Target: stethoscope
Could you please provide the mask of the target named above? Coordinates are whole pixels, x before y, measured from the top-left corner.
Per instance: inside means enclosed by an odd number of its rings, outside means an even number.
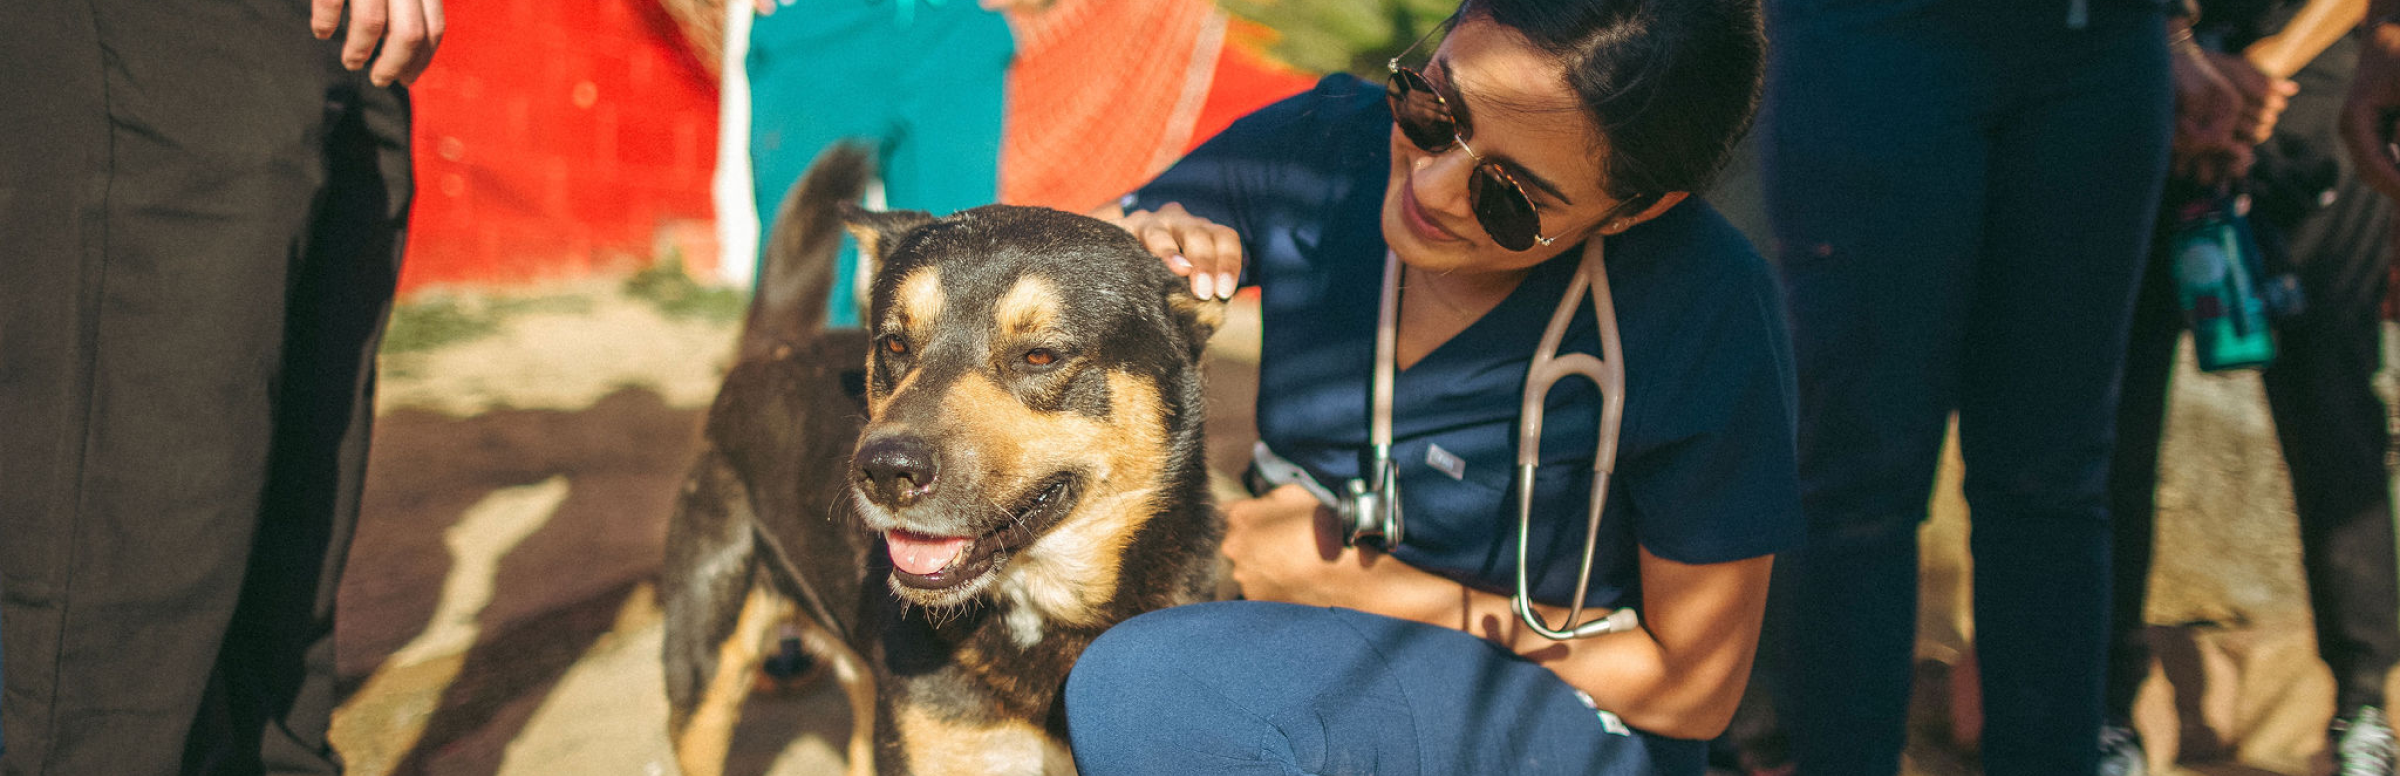
[[[1617,320],[1602,258],[1602,240],[1587,240],[1578,268],[1551,317],[1529,367],[1520,407],[1515,473],[1518,536],[1516,581],[1511,608],[1532,631],[1552,640],[1579,639],[1636,628],[1639,614],[1629,607],[1581,623],[1608,485],[1614,466],[1624,401],[1624,374]],[[1578,376],[1593,381],[1601,391],[1602,403],[1581,566],[1565,626],[1553,628],[1532,606],[1528,573],[1532,496],[1547,393],[1561,380]],[[1387,250],[1376,346],[1376,366],[1372,381],[1369,461],[1361,477],[1346,482],[1345,492],[1337,495],[1319,485],[1305,470],[1278,457],[1262,442],[1254,446],[1254,470],[1271,485],[1297,481],[1333,509],[1346,546],[1365,544],[1388,550],[1402,544],[1405,526],[1399,497],[1396,467],[1392,458],[1391,415],[1401,263]],[[1567,328],[1587,290],[1595,308],[1602,355],[1557,352]]]

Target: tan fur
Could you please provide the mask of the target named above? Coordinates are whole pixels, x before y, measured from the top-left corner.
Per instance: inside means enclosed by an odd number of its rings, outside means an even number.
[[[701,700],[690,719],[677,729],[674,743],[677,761],[685,776],[715,776],[722,773],[743,702],[747,698],[755,670],[763,659],[763,649],[772,627],[789,616],[789,604],[763,587],[753,587],[745,600],[732,634],[719,646],[716,666]]]
[[[918,707],[898,709],[896,723],[904,750],[909,753],[911,771],[918,776],[1071,776],[1075,773],[1070,754],[1057,746],[1041,729],[1021,721],[1009,721],[987,726],[976,726],[959,721],[940,718]]]
[[[921,343],[929,338],[935,324],[940,318],[947,302],[941,286],[939,272],[932,268],[918,268],[902,279],[898,287],[897,302],[894,312],[900,328],[913,339]]]
[[[1221,301],[1203,300],[1193,296],[1179,294],[1170,297],[1169,303],[1180,312],[1191,315],[1211,332],[1221,327],[1226,316],[1227,304]]]
[[[810,654],[828,663],[838,684],[845,690],[851,711],[852,733],[847,748],[847,773],[851,776],[875,776],[874,730],[876,718],[876,679],[865,659],[829,631],[806,618],[801,618],[804,645]]]
[[[1100,606],[1116,594],[1121,554],[1146,516],[1153,514],[1167,452],[1163,404],[1153,384],[1130,375],[1114,372],[1108,376],[1112,406],[1107,422],[1071,413],[1044,413],[1026,407],[987,376],[959,380],[946,400],[947,415],[969,431],[962,437],[975,440],[991,480],[986,489],[1001,493],[1022,492],[1048,473],[1076,464],[1087,466],[1092,475],[1073,513],[1011,561],[998,581],[998,593],[1046,614],[1052,621],[1073,625],[1100,625]],[[1109,440],[1096,459],[1087,457],[1089,449],[1061,444],[1059,440]]]
[[[922,348],[933,336],[934,328],[940,321],[946,301],[940,283],[940,273],[932,268],[919,268],[901,280],[892,318],[900,333],[916,347]],[[892,386],[870,385],[869,416],[882,416],[892,399],[914,380],[917,373],[913,370]]]
[[[844,222],[844,228],[852,237],[857,244],[861,261],[869,267],[880,263],[887,247],[882,244],[884,233],[879,229],[860,224]]]
[[[1039,276],[1029,275],[1018,279],[1017,283],[995,303],[993,310],[994,331],[1003,336],[1027,336],[1039,334],[1053,326],[1061,302],[1056,291],[1047,280]]]

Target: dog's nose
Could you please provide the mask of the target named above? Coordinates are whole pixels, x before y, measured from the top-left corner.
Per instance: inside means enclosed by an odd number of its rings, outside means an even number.
[[[871,439],[859,449],[854,458],[862,489],[876,503],[893,507],[909,506],[930,492],[939,469],[934,448],[921,437],[913,435],[896,435]]]

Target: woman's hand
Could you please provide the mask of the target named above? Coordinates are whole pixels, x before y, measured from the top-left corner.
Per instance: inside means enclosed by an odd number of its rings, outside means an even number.
[[[2264,142],[2271,134],[2290,98],[2298,93],[2298,85],[2292,81],[2268,75],[2242,56],[2210,51],[2209,57],[2216,72],[2230,84],[2241,98],[2240,114],[2234,129],[2235,139],[2254,145]]]
[[[2209,187],[2245,175],[2252,158],[2249,145],[2236,138],[2236,129],[2242,118],[2243,98],[2239,90],[2217,69],[2207,53],[2189,41],[2187,32],[2172,45],[2171,60],[2177,122],[2171,143],[2173,174]]]
[[[1360,581],[1369,562],[1357,548],[1345,548],[1333,534],[1333,520],[1316,498],[1297,484],[1287,484],[1258,497],[1234,501],[1226,506],[1226,532],[1221,551],[1232,563],[1233,577],[1245,598],[1322,606],[1347,605],[1338,594],[1358,589],[1345,583]]]
[[[1119,225],[1138,238],[1176,274],[1191,277],[1194,294],[1201,298],[1230,299],[1236,290],[1243,259],[1239,235],[1233,229],[1189,213],[1177,203],[1167,203],[1155,211],[1134,211],[1127,214],[1112,204],[1090,215]]]
[[[310,30],[319,40],[328,40],[342,31],[341,23],[346,7],[349,21],[340,55],[343,66],[354,71],[369,67],[369,79],[377,86],[413,83],[428,67],[445,32],[446,22],[441,0],[311,0]]]

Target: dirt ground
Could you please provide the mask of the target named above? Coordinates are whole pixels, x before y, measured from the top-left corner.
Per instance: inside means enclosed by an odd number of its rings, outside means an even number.
[[[504,294],[419,300],[416,322],[467,312],[476,324],[388,349],[365,508],[342,598],[340,669],[352,694],[336,721],[336,740],[356,774],[671,774],[657,661],[660,621],[652,590],[667,513],[734,335],[728,315],[694,314],[606,280]],[[2309,642],[2288,501],[2254,379],[2185,374],[2180,380],[2161,499],[2160,560],[2149,610],[2163,665],[2144,701],[2142,727],[2161,760],[2181,755],[2184,774],[2308,774],[2317,768],[2331,685]],[[1964,515],[1951,482],[1928,529],[1918,717],[1909,773],[1930,776],[1974,773],[1948,714],[1951,667],[1967,655],[1971,629],[1962,616]],[[837,692],[823,686],[797,696],[754,698],[732,756],[732,774],[808,774],[834,769],[845,712]],[[1210,458],[1221,474],[1237,471],[1247,453],[1257,345],[1254,316],[1238,315],[1212,346]]]

